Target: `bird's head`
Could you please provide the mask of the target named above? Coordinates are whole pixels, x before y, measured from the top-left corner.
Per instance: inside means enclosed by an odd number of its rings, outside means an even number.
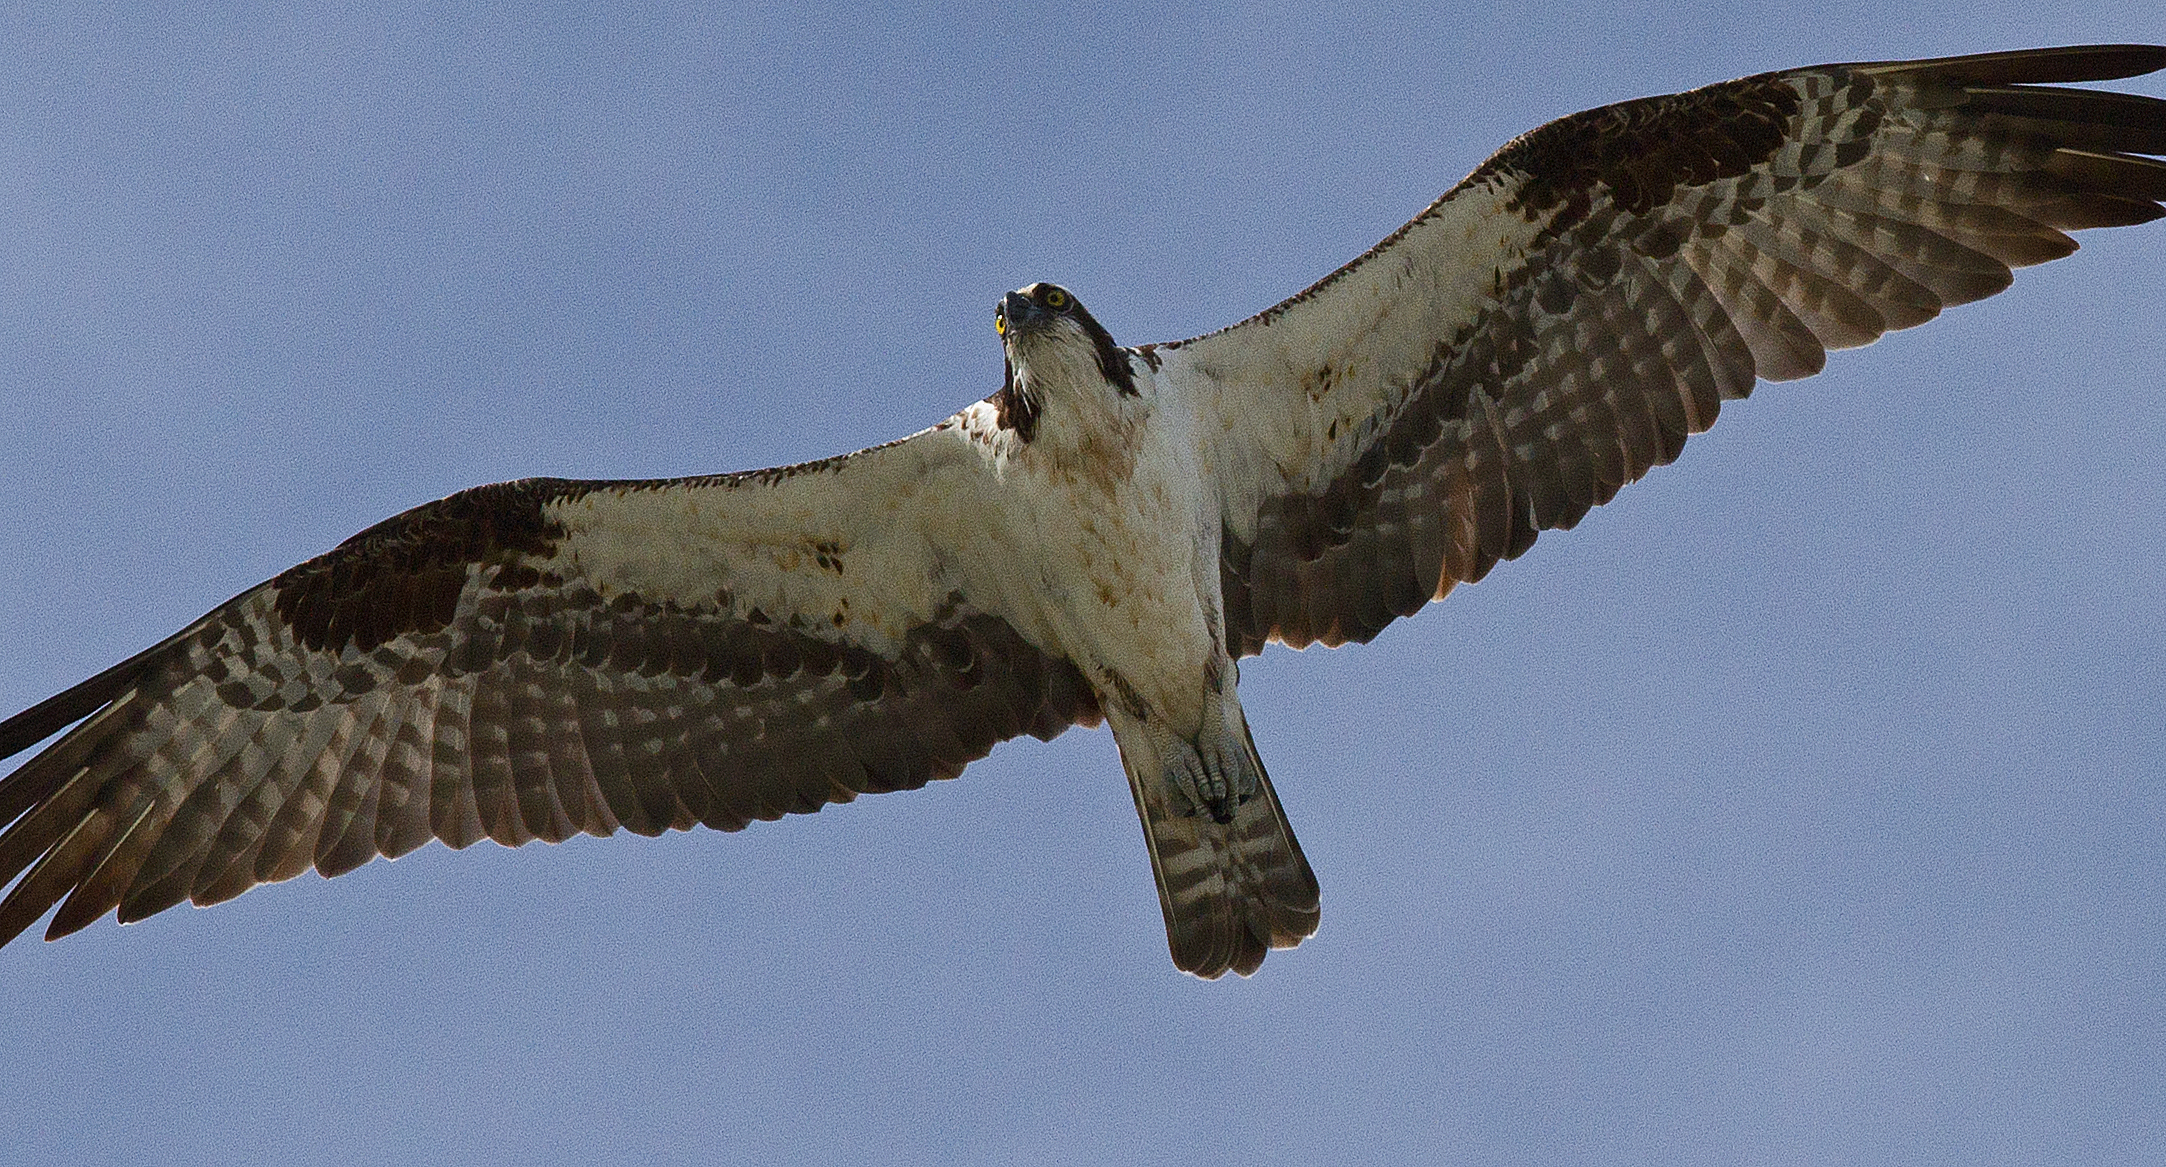
[[[1006,361],[1006,381],[995,401],[1000,405],[1004,425],[1011,425],[1028,441],[1034,437],[1038,418],[1048,404],[1066,404],[1087,413],[1110,409],[1119,398],[1138,395],[1129,355],[1067,289],[1051,283],[1038,282],[1006,294],[995,307],[995,328],[1003,339]]]

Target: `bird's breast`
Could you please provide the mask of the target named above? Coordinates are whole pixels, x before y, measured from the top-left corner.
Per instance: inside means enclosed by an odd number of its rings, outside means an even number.
[[[1200,476],[1188,464],[1167,455],[1167,444],[1147,436],[1132,446],[1126,473],[1118,476],[1055,472],[1038,475],[1026,488],[1036,499],[1019,531],[1017,561],[1027,557],[1035,571],[1035,592],[1043,598],[1038,615],[1051,642],[1079,665],[1103,693],[1125,690],[1164,717],[1183,722],[1201,718],[1203,678],[1219,649],[1208,612],[1217,600],[1216,541],[1203,538],[1206,517]]]

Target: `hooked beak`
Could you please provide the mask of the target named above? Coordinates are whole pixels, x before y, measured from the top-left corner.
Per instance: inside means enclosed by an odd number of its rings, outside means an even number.
[[[1037,330],[1052,314],[1040,306],[1030,297],[1020,292],[1006,293],[1002,301],[1002,314],[1006,324],[1007,335],[1011,337]]]

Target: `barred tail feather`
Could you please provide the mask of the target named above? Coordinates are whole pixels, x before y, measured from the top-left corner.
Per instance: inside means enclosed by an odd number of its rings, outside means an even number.
[[[1129,776],[1150,855],[1174,963],[1182,970],[1212,980],[1230,970],[1247,977],[1258,969],[1270,949],[1294,947],[1316,931],[1319,919],[1319,885],[1299,846],[1244,726],[1240,747],[1227,753],[1252,771],[1253,793],[1235,808],[1229,822],[1219,823],[1208,813],[1192,809],[1167,772],[1155,766],[1147,775],[1130,765]]]

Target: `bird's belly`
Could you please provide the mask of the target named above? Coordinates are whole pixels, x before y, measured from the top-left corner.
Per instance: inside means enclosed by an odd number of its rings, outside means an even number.
[[[1134,484],[1117,498],[1085,500],[1040,518],[1030,536],[1040,559],[1041,618],[1051,642],[1079,665],[1104,697],[1184,732],[1202,721],[1216,658],[1221,654],[1206,604],[1215,598],[1215,564],[1205,580],[1195,517],[1166,491]]]

